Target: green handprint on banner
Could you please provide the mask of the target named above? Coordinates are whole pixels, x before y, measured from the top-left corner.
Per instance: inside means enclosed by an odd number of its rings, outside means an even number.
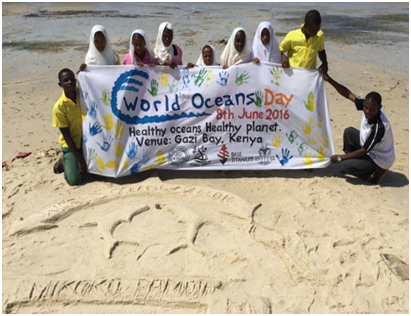
[[[93,160],[95,158],[96,154],[95,150],[92,148],[88,148],[87,159],[87,164],[89,165],[92,159]]]
[[[111,101],[110,96],[110,92],[104,89],[102,92],[102,98],[99,99],[104,103],[102,104],[104,104],[108,106],[109,106]]]
[[[193,76],[195,77],[195,81],[194,82],[196,86],[200,87],[204,81],[207,75],[208,71],[204,68],[203,69],[202,68],[197,76]]]
[[[278,68],[279,67],[273,67],[271,71],[270,72],[273,77],[274,77],[275,81],[279,80],[280,79],[283,72],[283,70]],[[275,85],[279,86],[281,85],[277,82],[275,82]],[[270,81],[273,83],[274,83],[274,81]]]
[[[172,93],[176,93],[178,91],[178,87],[179,81],[178,81],[174,79],[173,78],[173,83],[168,85],[169,89],[169,92]]]
[[[255,97],[254,102],[257,107],[261,107],[262,106],[263,98],[263,93],[259,91],[256,91],[255,93]]]
[[[304,101],[305,106],[309,111],[313,112],[315,107],[315,98],[313,93],[311,91],[308,96],[307,103]]]
[[[239,86],[245,83],[249,83],[248,82],[247,80],[251,77],[249,77],[249,73],[245,71],[244,73],[243,73],[239,76],[237,72],[235,82],[237,86]]]
[[[153,97],[157,96],[158,90],[158,82],[154,79],[152,79],[151,84],[151,90],[147,89],[147,90]]]
[[[308,148],[308,147],[304,141],[303,144],[302,142],[298,148],[298,151],[301,156]]]
[[[286,132],[286,134],[291,144],[293,144],[293,143],[298,136],[297,132],[294,129],[290,134],[289,136]]]

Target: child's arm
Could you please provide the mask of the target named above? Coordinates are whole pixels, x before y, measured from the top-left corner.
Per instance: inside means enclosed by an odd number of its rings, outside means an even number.
[[[85,162],[84,158],[78,150],[72,138],[70,133],[70,129],[67,127],[63,128],[59,128],[60,131],[65,139],[66,142],[70,150],[71,150],[75,157],[76,157],[79,169],[82,174],[86,174],[87,172],[87,166]]]
[[[328,82],[344,97],[354,102],[355,102],[356,97],[349,89],[342,85],[337,82],[330,77],[329,76],[329,75],[325,73],[324,76],[324,80]]]
[[[341,156],[341,160],[344,160],[358,158],[365,156],[367,153],[367,152],[364,148],[360,148],[360,149],[354,151],[350,153],[341,155],[332,155],[330,159],[332,163],[337,163],[338,161],[338,156]]]
[[[289,34],[286,35],[286,36],[279,46],[279,49],[281,53],[281,63],[283,68],[289,68],[290,66],[288,56],[284,55],[285,52],[289,52],[289,51],[291,48],[291,42],[289,38]]]
[[[256,59],[252,60],[253,63],[257,65],[258,63],[259,65],[260,61],[258,58],[254,58]]]
[[[165,66],[169,66],[172,70],[173,69],[177,68],[177,66],[175,62],[173,61],[167,60],[161,65]]]
[[[320,73],[325,74],[328,72],[328,64],[325,49],[323,50],[318,52],[318,55],[322,63],[322,64],[318,69]]]
[[[281,59],[282,67],[285,68],[289,68],[290,66],[289,62],[288,57],[281,52]]]

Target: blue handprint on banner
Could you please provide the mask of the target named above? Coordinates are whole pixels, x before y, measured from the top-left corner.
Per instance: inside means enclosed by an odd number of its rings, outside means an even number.
[[[98,142],[96,142],[100,147],[103,151],[108,152],[109,149],[113,141],[113,137],[111,137],[110,135],[106,137],[103,137],[103,145],[102,145]]]
[[[183,89],[188,88],[190,81],[189,74],[189,70],[188,68],[184,68],[183,71],[182,81],[183,83]]]
[[[282,154],[283,156],[281,160],[277,154],[276,156],[278,160],[278,162],[279,160],[282,166],[283,166],[289,162],[293,157],[294,156],[289,157],[290,153],[291,152],[287,149],[282,148]]]
[[[221,80],[216,82],[222,86],[226,86],[228,82],[228,80],[229,74],[225,71],[221,71],[219,74],[220,79]]]
[[[135,142],[132,142],[129,146],[128,152],[127,150],[126,153],[127,156],[130,160],[135,158],[135,157],[137,153],[137,146]]]
[[[91,122],[89,122],[89,130],[90,136],[94,136],[102,132],[101,125],[97,122],[92,125],[94,126],[91,126]]]
[[[85,131],[84,133],[83,131],[83,143],[86,144],[88,140],[89,134],[89,133]]]
[[[88,110],[88,115],[93,118],[95,119],[97,115],[97,108],[98,106],[96,102],[94,101],[91,102],[91,106]]]
[[[142,165],[141,166],[140,162],[138,162],[134,164],[133,165],[130,170],[130,172],[132,175],[137,174],[140,169]]]
[[[83,97],[84,101],[87,101],[88,95],[89,94],[88,91],[84,90],[83,93]]]

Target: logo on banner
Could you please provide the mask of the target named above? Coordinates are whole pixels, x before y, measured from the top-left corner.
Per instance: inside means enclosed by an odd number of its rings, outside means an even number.
[[[208,160],[208,156],[204,153],[208,150],[207,149],[204,145],[200,147],[194,147],[193,152],[194,156],[195,154],[194,160],[198,163],[192,163],[189,165],[196,166],[203,166],[208,164],[211,162]]]
[[[274,158],[275,157],[271,156],[271,149],[267,147],[267,143],[265,146],[263,144],[259,151],[258,150],[259,157],[256,158],[256,161],[261,165],[267,165],[271,163],[274,159]]]
[[[188,150],[184,147],[175,147],[169,152],[168,159],[171,165],[176,166],[180,166],[186,163],[189,159],[189,154]]]
[[[229,150],[228,152],[226,145],[224,144],[221,148],[217,155],[220,159],[220,163],[221,162],[223,166],[227,160],[228,160],[230,152],[229,154]]]
[[[182,111],[179,102],[179,97],[177,90],[178,80],[172,87],[177,89],[172,91],[169,95],[158,94],[158,80],[152,79],[150,83],[148,73],[144,71],[135,69],[131,69],[118,77],[115,82],[112,90],[111,99],[111,107],[113,114],[117,116],[120,120],[130,125],[154,123],[160,123],[174,120],[182,118],[189,118],[194,117],[209,116],[211,113],[201,112],[197,113]],[[167,114],[158,115],[165,112]],[[151,90],[149,85],[151,83]]]

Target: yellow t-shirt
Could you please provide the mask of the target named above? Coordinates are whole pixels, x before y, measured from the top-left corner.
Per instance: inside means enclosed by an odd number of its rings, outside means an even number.
[[[59,99],[55,104],[53,108],[53,127],[64,128],[68,127],[70,131],[71,136],[77,148],[80,149],[82,136],[82,118],[80,108],[79,93],[77,88],[77,102],[75,103],[70,99],[65,96],[64,89],[62,95]],[[68,147],[68,146],[62,133],[59,138],[59,142],[61,145],[61,147]]]
[[[310,37],[308,42],[302,30],[303,24],[300,29],[294,30],[289,32],[281,43],[280,46],[280,50],[282,53],[286,53],[289,60],[290,66],[307,68],[312,69],[316,69],[317,53],[324,50],[324,33],[320,30],[315,37]]]

